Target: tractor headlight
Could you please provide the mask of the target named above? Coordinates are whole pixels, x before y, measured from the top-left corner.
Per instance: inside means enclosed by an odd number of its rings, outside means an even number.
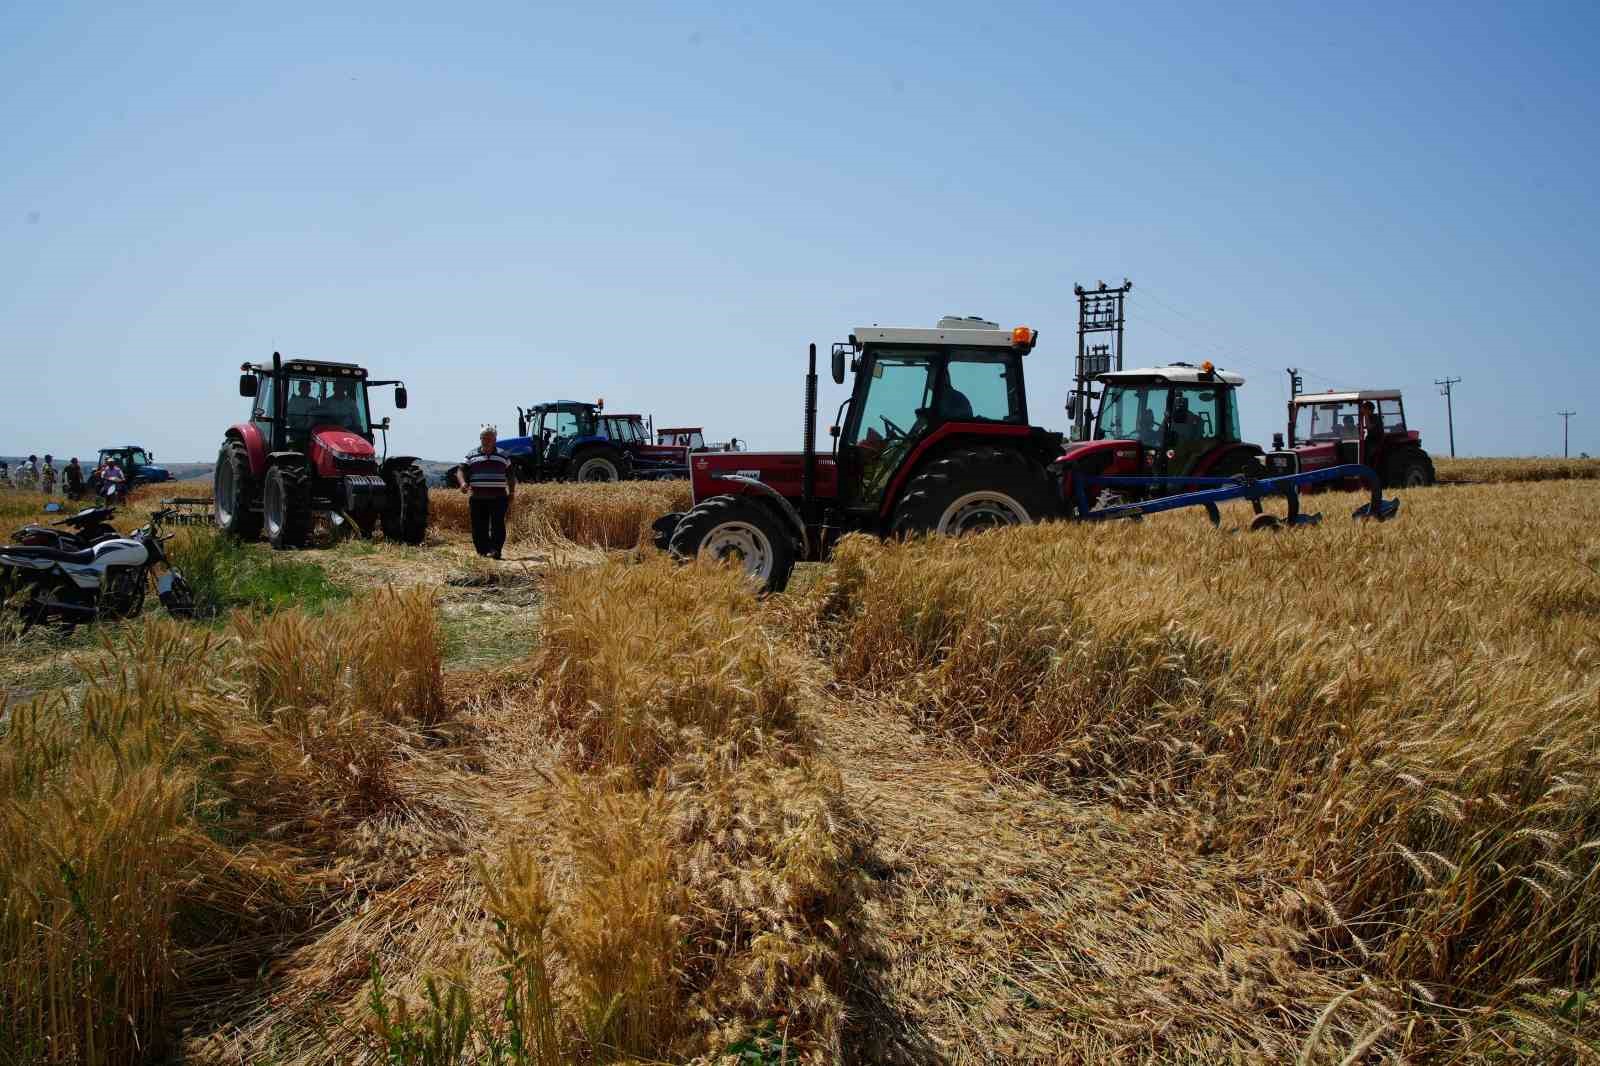
[[[353,461],[359,458],[357,455],[330,448],[329,451],[334,458],[339,461]]]

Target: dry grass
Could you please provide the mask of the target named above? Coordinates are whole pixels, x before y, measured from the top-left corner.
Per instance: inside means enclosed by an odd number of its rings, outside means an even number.
[[[1590,480],[1600,478],[1600,459],[1514,458],[1467,458],[1455,459],[1433,456],[1438,481],[1445,483],[1501,483],[1555,480]]]
[[[1408,493],[1403,520],[1382,526],[1335,523],[1285,536],[1220,536],[1197,522],[1027,529],[969,540],[892,546],[848,541],[810,604],[838,674],[1010,771],[1084,798],[1106,796],[1129,808],[1178,811],[1208,847],[1261,858],[1263,874],[1278,879],[1332,965],[1359,967],[1411,1015],[1383,1038],[1418,1050],[1483,1051],[1528,1040],[1521,1018],[1556,1024],[1546,1007],[1595,981],[1600,918],[1594,855],[1600,844],[1600,678],[1593,641],[1600,612],[1600,548],[1593,535],[1597,504],[1587,488],[1540,486]]]
[[[629,549],[648,542],[651,522],[666,512],[687,510],[691,503],[688,481],[635,481],[615,483],[551,483],[520,486],[507,524],[509,545],[544,544],[556,537],[582,545],[613,549]],[[431,493],[430,514],[433,527],[439,531],[470,535],[471,527],[467,498],[457,491],[437,489]]]
[[[407,742],[378,728],[416,730],[438,726],[440,678],[433,616],[427,596],[391,595],[363,602],[350,619],[316,620],[288,613],[261,624],[241,617],[226,639],[164,620],[128,627],[103,656],[83,658],[86,686],[72,699],[42,699],[13,708],[0,743],[0,826],[7,858],[0,875],[0,1051],[3,1061],[98,1064],[155,1061],[167,1049],[177,1019],[206,1004],[236,971],[252,972],[261,958],[313,917],[318,902],[337,892],[361,835],[359,822],[391,807]]]

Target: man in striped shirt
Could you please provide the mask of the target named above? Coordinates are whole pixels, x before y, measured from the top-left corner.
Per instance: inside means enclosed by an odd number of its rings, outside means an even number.
[[[485,423],[480,434],[480,447],[467,455],[456,471],[456,479],[463,494],[468,494],[474,545],[479,555],[500,559],[506,535],[505,519],[515,491],[515,477],[511,459],[497,448],[497,428]]]

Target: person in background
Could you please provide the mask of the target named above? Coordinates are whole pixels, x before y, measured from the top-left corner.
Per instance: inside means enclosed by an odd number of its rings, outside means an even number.
[[[1362,451],[1361,462],[1370,467],[1377,468],[1384,442],[1384,427],[1372,401],[1363,401],[1360,406],[1362,429]]]
[[[119,502],[126,490],[126,478],[116,458],[108,457],[101,471],[101,478],[102,490],[107,499],[113,502]]]
[[[38,459],[36,454],[30,454],[25,462],[20,463],[13,475],[13,480],[16,487],[20,489],[31,489],[37,487],[38,473]]]
[[[456,480],[461,492],[468,495],[474,543],[478,555],[500,559],[506,535],[505,520],[515,492],[515,477],[511,459],[497,447],[497,427],[485,423],[480,430],[480,447],[468,454],[456,472]]]
[[[5,460],[0,459],[0,484],[6,487],[10,487],[11,481],[11,477],[9,465]]]
[[[76,500],[82,497],[84,490],[84,475],[77,457],[72,457],[63,469],[64,488],[67,496],[71,499]]]
[[[40,473],[41,483],[41,491],[46,495],[54,494],[57,478],[57,471],[53,462],[53,457],[50,453],[46,453]]]

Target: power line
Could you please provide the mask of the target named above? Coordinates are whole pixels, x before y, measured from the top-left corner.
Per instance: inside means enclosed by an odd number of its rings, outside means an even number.
[[[1444,379],[1435,379],[1434,384],[1441,387],[1441,393],[1447,400],[1447,417],[1449,429],[1450,454],[1452,458],[1456,456],[1453,432],[1453,415],[1452,388],[1454,384],[1459,383],[1463,380],[1459,377],[1452,378],[1448,377]]]
[[[1568,444],[1569,442],[1568,429],[1571,417],[1578,412],[1569,410],[1556,412],[1563,418],[1563,457],[1566,458],[1570,457]]]

